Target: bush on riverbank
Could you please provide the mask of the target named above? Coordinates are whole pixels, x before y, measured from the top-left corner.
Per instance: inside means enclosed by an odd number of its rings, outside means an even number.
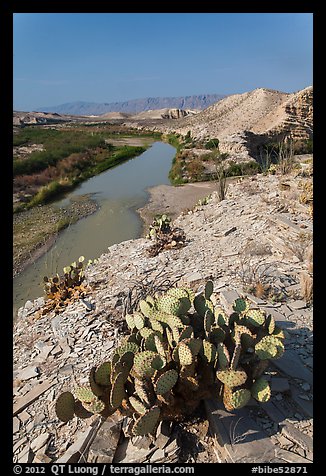
[[[14,146],[27,145],[33,143],[42,144],[46,150],[33,152],[23,159],[14,159],[13,167],[14,177],[14,193],[18,194],[20,202],[15,205],[14,211],[20,211],[49,201],[70,189],[82,181],[102,172],[144,152],[147,146],[133,146],[129,145],[115,146],[107,142],[108,133],[103,130],[97,133],[81,130],[57,130],[37,128],[26,128],[14,137]]]

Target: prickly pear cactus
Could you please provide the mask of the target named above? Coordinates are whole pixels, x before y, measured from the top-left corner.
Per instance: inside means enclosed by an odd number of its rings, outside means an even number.
[[[262,403],[269,400],[271,392],[268,382],[264,377],[270,359],[280,358],[284,351],[284,332],[276,326],[272,316],[267,316],[265,311],[251,305],[246,297],[235,299],[231,315],[223,309],[214,290],[213,281],[208,281],[200,294],[186,288],[171,288],[167,292],[146,297],[140,301],[137,310],[125,316],[129,334],[122,339],[109,360],[92,369],[89,376],[89,386],[79,386],[72,391],[61,394],[56,401],[56,414],[61,421],[67,422],[74,417],[86,418],[93,414],[110,415],[116,411],[133,418],[129,426],[131,436],[140,436],[153,433],[160,420],[181,420],[187,415],[191,414],[204,398],[219,397],[223,402],[227,411],[235,411],[248,403],[251,397]]]

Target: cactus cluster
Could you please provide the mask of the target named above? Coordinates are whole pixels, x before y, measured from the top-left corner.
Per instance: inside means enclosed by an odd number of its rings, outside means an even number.
[[[164,214],[162,215],[157,215],[150,226],[149,231],[146,237],[154,241],[153,245],[147,250],[150,256],[155,256],[162,251],[166,249],[179,248],[185,245],[185,235],[184,231],[179,228],[175,228],[171,227],[171,218]]]
[[[149,232],[148,233],[147,238],[154,239],[152,240],[156,239],[158,234],[163,233],[169,233],[171,230],[171,218],[165,214],[161,214],[163,215],[156,215],[153,220],[149,228]]]
[[[253,306],[246,298],[238,298],[233,305],[233,312],[228,316],[215,298],[212,302],[213,282],[208,281],[203,292],[196,295],[192,290],[185,288],[172,288],[163,294],[141,300],[136,311],[126,316],[126,322],[131,332],[119,343],[110,360],[91,370],[88,386],[78,387],[74,391],[61,393],[56,403],[57,417],[65,422],[76,416],[85,417],[95,413],[107,416],[118,410],[131,418],[129,429],[131,435],[154,434],[159,420],[180,420],[193,412],[203,398],[220,397],[228,411],[243,407],[252,398],[265,403],[270,397],[271,392],[268,382],[263,375],[270,359],[278,359],[284,352],[283,331],[276,326],[272,316]]]
[[[77,262],[74,262],[69,266],[63,268],[63,275],[57,274],[53,277],[44,276],[43,281],[45,294],[47,299],[47,303],[41,313],[42,316],[53,309],[58,311],[74,299],[84,297],[86,289],[83,283],[85,276],[85,268],[94,261],[90,260],[85,264],[85,260],[84,256],[80,256]]]

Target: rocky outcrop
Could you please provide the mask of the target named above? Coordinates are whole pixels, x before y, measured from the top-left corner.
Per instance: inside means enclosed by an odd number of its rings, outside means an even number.
[[[261,88],[246,93],[229,96],[195,115],[186,117],[181,120],[145,124],[139,121],[133,126],[142,128],[146,127],[166,133],[178,133],[185,136],[189,130],[192,136],[199,139],[216,138],[220,139],[220,151],[229,153],[238,160],[248,160],[256,155],[260,145],[271,140],[278,140],[284,137],[304,140],[312,138],[313,132],[313,87],[308,87],[296,93],[287,93]]]

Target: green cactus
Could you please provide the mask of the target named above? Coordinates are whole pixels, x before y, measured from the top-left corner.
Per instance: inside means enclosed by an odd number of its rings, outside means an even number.
[[[226,346],[222,343],[218,343],[217,345],[218,361],[219,366],[221,370],[225,370],[229,368],[230,362],[230,358],[228,350]]]
[[[214,322],[214,317],[213,312],[209,309],[205,312],[204,321],[204,328],[206,335],[206,337],[209,337],[210,332],[213,324]]]
[[[193,355],[192,351],[188,345],[183,342],[180,342],[177,347],[177,350],[178,360],[182,366],[186,366],[192,364],[194,358]]]
[[[214,309],[215,324],[220,327],[227,325],[228,321],[228,319],[223,309],[219,306],[215,306]]]
[[[139,312],[136,312],[132,315],[134,316],[134,320],[135,326],[138,330],[142,329],[145,325],[145,319],[143,315]]]
[[[246,313],[245,317],[247,321],[251,324],[256,327],[262,326],[264,324],[265,320],[265,313],[259,309],[251,309]]]
[[[178,373],[176,370],[172,369],[168,370],[162,374],[160,376],[156,382],[155,385],[155,391],[157,395],[163,395],[173,388],[176,383],[178,379]]]
[[[154,311],[154,307],[151,304],[144,300],[140,300],[139,305],[140,310],[145,317],[150,318],[152,315]]]
[[[195,309],[200,316],[204,318],[206,311],[209,310],[214,313],[214,307],[212,302],[204,297],[201,293],[194,298],[194,305]]]
[[[156,331],[160,332],[163,336],[164,330],[164,328],[162,324],[156,319],[153,319],[153,318],[149,320],[149,322],[153,330]]]
[[[216,346],[219,342],[220,343],[224,342],[226,336],[226,332],[220,327],[212,327],[209,333],[209,340],[212,341]]]
[[[240,389],[233,392],[232,393],[231,400],[231,404],[234,409],[238,409],[245,406],[249,401],[251,397],[251,393],[250,390],[246,389]]]
[[[239,370],[221,370],[217,371],[216,375],[219,380],[223,383],[230,388],[231,388],[243,385],[246,381],[247,379],[247,375],[245,371],[241,370],[237,369]]]
[[[210,280],[206,282],[204,294],[206,299],[209,300],[213,292],[213,282]]]
[[[186,312],[190,309],[191,305],[190,299],[187,297],[176,298],[172,296],[165,295],[160,298],[157,303],[158,309],[168,314],[171,314],[175,316],[180,316],[187,313]]]
[[[195,296],[194,291],[184,288],[172,288],[165,293],[148,296],[139,303],[139,310],[125,316],[130,334],[123,337],[113,352],[111,359],[92,369],[90,373],[89,386],[78,387],[71,393],[66,391],[56,400],[56,412],[61,421],[70,421],[74,415],[81,418],[88,418],[93,414],[107,415],[119,411],[122,415],[133,416],[132,424],[128,425],[129,435],[138,436],[153,433],[159,420],[180,420],[194,410],[204,398],[217,397],[223,399],[226,410],[232,411],[245,405],[251,396],[263,404],[270,396],[270,388],[263,376],[271,359],[278,358],[283,354],[285,333],[276,325],[272,317],[259,309],[250,309],[248,300],[241,298],[236,300],[231,314],[225,312],[218,303],[218,297],[214,295],[214,305],[211,300],[213,284],[208,281],[203,292]],[[51,285],[58,285],[54,277]]]
[[[271,390],[269,384],[267,380],[261,377],[254,382],[254,383],[251,388],[251,394],[253,398],[260,402],[265,402],[269,400],[271,395]]]
[[[246,299],[242,298],[239,298],[235,300],[233,306],[234,311],[240,314],[248,313],[246,312],[248,311],[250,306],[250,302]]]
[[[94,394],[98,397],[103,395],[104,393],[104,389],[99,385],[97,383],[95,379],[96,367],[93,367],[90,372],[89,379],[89,383],[92,390]]]
[[[135,422],[132,429],[132,434],[136,436],[142,436],[147,434],[152,433],[155,428],[160,416],[160,409],[158,406],[154,406],[140,417]]]
[[[97,398],[92,401],[88,403],[89,402],[82,402],[82,404],[86,410],[93,414],[100,414],[105,408],[105,403]]]
[[[192,326],[190,325],[186,325],[181,331],[179,336],[179,340],[182,340],[188,338],[193,338],[194,336],[194,331]]]
[[[110,386],[111,362],[109,361],[101,364],[98,368],[95,373],[95,379],[96,383],[102,386]]]
[[[275,321],[272,316],[273,315],[269,315],[266,319],[266,327],[269,334],[273,334],[275,330]]]
[[[213,363],[215,360],[217,353],[215,345],[208,341],[204,339],[203,338],[202,344],[201,353],[205,361],[209,363]]]
[[[61,421],[66,423],[67,422],[73,418],[75,409],[75,401],[74,397],[72,393],[68,391],[66,391],[60,395],[56,401],[55,407],[55,411],[57,416]]]
[[[82,386],[84,387],[76,387],[74,391],[75,397],[83,403],[85,402],[88,403],[96,399],[97,398],[90,387]]]
[[[281,357],[284,351],[284,346],[281,340],[276,337],[272,335],[269,335],[262,338],[255,346],[255,352],[258,357],[262,360],[269,359],[275,359]]]
[[[137,398],[133,396],[129,396],[129,401],[132,406],[136,411],[137,413],[141,414],[145,414],[147,410],[147,407]]]
[[[136,326],[135,323],[134,316],[133,314],[126,314],[125,318],[128,326],[132,331]]]
[[[113,383],[112,382],[112,386],[110,394],[110,404],[113,408],[117,408],[121,405],[122,401],[125,397],[125,387],[124,389],[125,377],[122,371],[116,377]]]

